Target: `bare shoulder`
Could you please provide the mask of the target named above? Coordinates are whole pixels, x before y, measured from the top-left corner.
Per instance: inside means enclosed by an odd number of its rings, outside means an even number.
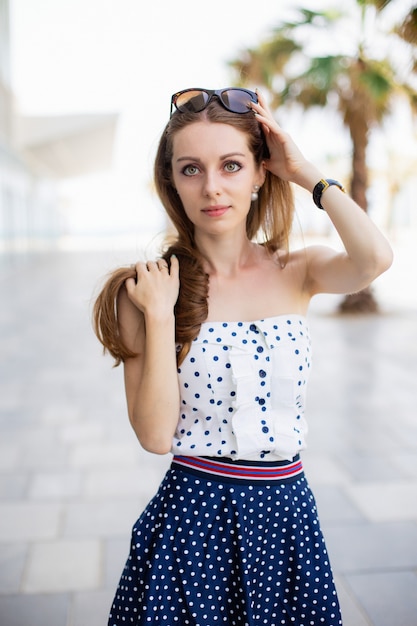
[[[305,289],[312,295],[320,293],[354,293],[367,284],[362,282],[361,278],[355,267],[350,261],[346,251],[338,250],[328,246],[322,245],[315,245],[306,248],[306,272]]]
[[[288,264],[302,270],[307,271],[311,264],[325,262],[339,254],[336,250],[328,246],[322,245],[311,245],[291,251],[288,255]]]
[[[287,261],[286,268],[304,291],[310,292],[312,279],[315,273],[315,268],[322,267],[339,253],[326,245],[312,245],[293,250],[287,255]]]
[[[287,273],[291,273],[295,276],[303,277],[306,272],[306,268],[308,264],[308,257],[307,248],[297,248],[299,249],[290,250],[289,252],[277,251],[277,259],[282,269],[286,268],[285,269]]]
[[[322,245],[311,245],[300,248],[291,251],[288,256],[289,260],[296,264],[306,264],[315,258],[326,258],[335,254],[335,250],[328,246]]]

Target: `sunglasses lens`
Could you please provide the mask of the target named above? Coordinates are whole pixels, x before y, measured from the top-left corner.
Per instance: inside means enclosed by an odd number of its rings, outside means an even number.
[[[237,89],[232,89],[226,90],[221,93],[221,98],[225,106],[231,111],[238,113],[246,113],[250,108],[250,102],[257,102],[257,98],[255,94],[250,93],[241,89]]]
[[[188,89],[173,95],[171,102],[180,112],[184,113],[188,111],[196,113],[204,110],[210,101],[212,96],[216,96],[225,108],[232,112],[242,114],[246,113],[251,110],[251,102],[257,103],[258,99],[256,93],[242,88],[229,88],[220,90]]]
[[[184,112],[188,111],[195,112],[199,112],[205,108],[209,99],[209,95],[205,92],[200,90],[192,90],[181,93],[176,99],[174,104],[179,111]]]

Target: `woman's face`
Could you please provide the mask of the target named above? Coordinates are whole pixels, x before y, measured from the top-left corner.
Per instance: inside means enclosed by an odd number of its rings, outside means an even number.
[[[195,226],[195,231],[212,235],[223,234],[232,229],[246,229],[246,218],[250,208],[251,194],[255,185],[261,186],[264,180],[264,168],[256,166],[253,155],[249,148],[246,134],[231,125],[201,121],[189,125],[176,133],[173,139],[173,154],[172,161],[173,183],[180,197],[187,216]]]

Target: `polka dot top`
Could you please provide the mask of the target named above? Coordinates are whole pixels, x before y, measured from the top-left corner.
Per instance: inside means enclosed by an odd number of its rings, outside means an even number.
[[[197,456],[222,456],[234,459],[257,460],[270,460],[291,459],[304,447],[307,430],[304,414],[306,387],[311,361],[310,337],[304,316],[295,314],[277,316],[252,322],[207,322],[202,324],[198,337],[193,341],[190,351],[178,370],[181,396],[180,418],[173,440],[172,450],[174,454]]]

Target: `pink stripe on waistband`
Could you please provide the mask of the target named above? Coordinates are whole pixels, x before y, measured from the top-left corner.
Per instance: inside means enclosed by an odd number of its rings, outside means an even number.
[[[246,465],[244,461],[234,462],[231,459],[230,462],[218,461],[211,458],[184,456],[174,456],[172,463],[175,466],[179,466],[201,472],[207,474],[216,475],[220,477],[242,479],[253,481],[268,481],[285,480],[296,476],[303,473],[303,468],[301,460],[297,457],[292,461],[285,462],[278,461],[276,465],[268,464],[268,466],[261,462]]]

